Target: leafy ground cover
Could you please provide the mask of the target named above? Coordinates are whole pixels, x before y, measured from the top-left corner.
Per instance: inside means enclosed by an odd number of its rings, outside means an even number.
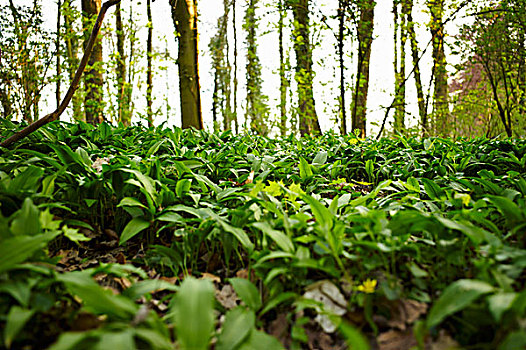
[[[2,345],[7,348],[99,349],[207,349],[344,349],[449,349],[520,349],[526,346],[526,297],[525,282],[526,252],[526,140],[383,139],[378,142],[328,134],[314,138],[272,139],[226,132],[218,135],[202,131],[160,128],[152,129],[53,123],[0,154],[0,320]],[[5,124],[0,137],[9,136],[16,126]]]

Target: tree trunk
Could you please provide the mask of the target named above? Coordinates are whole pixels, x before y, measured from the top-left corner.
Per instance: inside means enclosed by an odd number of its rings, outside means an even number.
[[[151,10],[151,0],[146,0],[147,8],[148,29],[147,48],[147,69],[146,92],[147,114],[148,126],[153,128],[153,122],[152,99],[152,60],[153,50],[152,46],[153,32],[153,26]]]
[[[449,111],[448,104],[448,82],[446,60],[444,49],[444,37],[445,37],[443,20],[444,8],[444,0],[428,0],[428,6],[431,14],[430,29],[432,36],[433,49],[432,54],[434,65],[435,78],[433,107],[435,130],[435,134],[443,136],[447,136],[449,127],[448,122]]]
[[[317,134],[321,131],[318,118],[316,112],[313,91],[313,83],[314,73],[312,69],[312,49],[310,39],[309,4],[310,0],[299,0],[293,5],[294,23],[294,29],[293,33],[294,39],[294,48],[296,56],[296,71],[295,78],[298,88],[298,111],[300,123],[300,132],[302,136],[308,134]]]
[[[98,38],[93,48],[90,58],[88,62],[87,73],[84,80],[85,84],[86,94],[84,104],[86,122],[93,124],[99,124],[104,120],[103,115],[103,103],[102,94],[103,88],[102,61],[102,39]],[[85,36],[84,47],[86,47],[94,20],[97,16],[101,8],[101,0],[82,0],[82,8],[84,19],[83,23]]]
[[[359,136],[366,137],[366,124],[367,100],[369,81],[369,72],[371,48],[373,39],[374,19],[374,11],[375,3],[363,0],[358,3],[360,13],[360,17],[358,25],[358,43],[359,47],[358,58],[358,64],[355,93],[353,102],[352,121],[352,132],[358,130]]]
[[[257,38],[256,40],[257,18],[255,12],[257,8],[258,0],[249,0],[245,15],[244,28],[247,32],[246,45],[247,43],[247,63],[246,67],[247,87],[247,92],[246,123],[250,125],[250,130],[259,135],[267,135],[268,131],[268,127],[265,122],[267,116],[268,110],[266,103],[266,97],[262,94],[261,87],[262,80],[261,73],[261,66],[257,52]]]
[[[289,83],[286,77],[286,67],[284,51],[283,33],[284,25],[284,21],[286,14],[284,5],[283,0],[279,0],[278,7],[279,15],[278,30],[279,40],[278,44],[279,48],[280,66],[279,70],[280,82],[280,133],[282,137],[286,136],[287,130],[287,117],[286,113],[287,97],[287,91]]]
[[[118,121],[123,123],[124,126],[129,126],[131,122],[131,118],[129,108],[128,94],[126,92],[127,89],[126,58],[124,46],[125,36],[122,18],[121,6],[119,2],[116,8],[116,24],[117,46],[117,51],[118,55],[117,60],[117,92],[118,114]]]
[[[411,47],[412,62],[414,67],[414,73],[416,90],[417,94],[419,113],[421,132],[422,137],[428,136],[427,113],[425,105],[425,100],[423,90],[419,61],[419,52],[415,29],[412,14],[413,4],[412,0],[408,0],[407,17],[407,29]]]
[[[342,135],[346,135],[347,133],[346,103],[345,100],[345,79],[344,72],[345,74],[344,59],[344,32],[345,14],[346,0],[339,0],[338,13],[339,24],[338,39],[338,52],[340,67],[340,99],[341,121],[341,131]]]
[[[170,4],[172,9],[172,16],[174,24],[179,36],[179,48],[178,59],[180,88],[182,128],[190,128],[203,129],[198,68],[198,41],[197,18],[197,7],[196,0],[170,0]]]
[[[60,48],[61,36],[61,18],[62,14],[61,12],[62,4],[61,0],[57,0],[57,14],[56,47],[56,68],[57,72],[56,81],[56,103],[57,109],[60,104],[61,88],[61,52]]]
[[[235,128],[235,132],[239,134],[239,125],[237,111],[237,92],[238,88],[237,71],[238,70],[237,63],[237,57],[238,53],[237,48],[237,35],[236,12],[236,0],[232,0],[233,31],[234,49],[234,66],[233,89],[234,87],[233,96],[233,114],[232,116],[234,120]]]
[[[79,45],[76,31],[73,25],[74,18],[75,20],[74,10],[71,5],[71,0],[65,0],[63,8],[64,24],[65,31],[64,35],[66,46],[66,59],[70,81],[70,84],[74,79],[76,70],[79,64],[79,60],[77,56]],[[73,119],[78,120],[84,119],[81,108],[82,101],[79,94],[75,94],[72,99]]]
[[[400,3],[400,0],[394,2],[393,9],[394,14],[395,42],[395,97],[396,95],[394,122],[394,132],[403,132],[405,128],[405,78],[405,46],[407,38],[406,29],[406,18],[407,6],[406,4],[407,0],[401,0],[401,4],[402,10],[400,14],[398,12],[398,7]]]

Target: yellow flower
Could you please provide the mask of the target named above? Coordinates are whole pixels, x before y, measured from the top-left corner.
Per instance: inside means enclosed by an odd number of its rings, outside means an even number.
[[[283,185],[283,182],[281,181],[279,182],[269,181],[269,185],[262,189],[264,191],[271,195],[275,197],[279,196],[282,194],[281,185]]]
[[[369,294],[374,293],[375,289],[377,285],[377,280],[375,280],[367,279],[367,280],[363,282],[363,284],[357,287],[358,291]]]

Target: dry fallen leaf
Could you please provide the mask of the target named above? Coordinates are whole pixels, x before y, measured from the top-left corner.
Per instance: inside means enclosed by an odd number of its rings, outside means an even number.
[[[341,316],[345,314],[347,310],[347,302],[345,298],[338,288],[331,282],[327,280],[323,280],[315,283],[307,287],[307,291],[302,295],[306,298],[320,302],[324,305],[324,310],[333,314]],[[333,333],[337,328],[330,320],[328,316],[320,313],[323,310],[317,310],[318,314],[315,319],[318,322],[325,332],[329,333]]]
[[[221,283],[221,278],[215,275],[206,272],[204,273],[203,273],[200,279],[207,279],[212,281],[213,282],[217,283]]]
[[[402,330],[406,330],[407,326],[411,325],[423,315],[427,312],[427,304],[419,302],[414,300],[406,299],[400,299],[392,303],[391,302],[388,306],[390,310],[390,317],[387,323],[388,326]]]
[[[230,284],[225,284],[220,291],[216,289],[215,293],[217,301],[226,309],[228,310],[233,308],[237,306],[238,305],[237,303],[239,299],[233,288]]]
[[[416,339],[414,338],[412,329],[403,331],[395,330],[390,330],[386,332],[379,335],[377,339],[379,350],[408,350],[418,345]]]
[[[447,334],[445,330],[441,330],[437,339],[437,340],[432,342],[430,346],[430,350],[457,350],[461,349],[461,348],[457,342],[448,334]]]

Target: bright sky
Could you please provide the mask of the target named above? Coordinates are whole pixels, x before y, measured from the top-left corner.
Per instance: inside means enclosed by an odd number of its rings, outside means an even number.
[[[371,59],[370,83],[368,103],[368,132],[374,134],[385,113],[385,108],[391,104],[394,90],[392,0],[378,0],[375,12],[375,28]],[[336,41],[332,33],[324,27],[317,26],[314,36],[318,44],[314,51],[315,70],[316,74],[314,90],[317,111],[323,131],[334,127],[337,114],[337,104],[339,80],[337,62]],[[279,63],[277,30],[275,25],[278,17],[274,7],[276,2],[271,0],[260,0],[260,7],[257,13],[261,18],[258,31],[267,33],[258,38],[259,54],[263,69],[263,93],[268,96],[271,109],[271,118],[275,120],[278,113],[279,85],[278,67]],[[212,127],[212,96],[213,86],[211,58],[207,48],[210,38],[215,34],[218,18],[223,12],[223,0],[199,0],[200,22],[200,72],[203,116],[207,129]],[[172,61],[156,62],[153,94],[156,98],[153,111],[159,109],[161,115],[156,120],[158,124],[165,122],[169,125],[180,125],[177,67]],[[154,36],[154,49],[160,52],[168,51],[172,58],[177,58],[177,45],[173,35],[174,29],[168,0],[158,0],[152,4]],[[242,26],[245,5],[243,0],[238,0],[237,13],[238,45],[238,77],[239,81],[238,104],[238,115],[244,116],[245,104],[245,50]],[[139,30],[140,44],[145,47],[147,31],[146,6],[146,1],[122,0],[122,8],[126,11],[125,18],[129,16],[130,4],[133,3],[134,20]],[[431,36],[425,28],[430,16],[425,11],[425,0],[418,0],[413,15],[417,28],[417,35],[421,51],[427,44]],[[356,51],[356,40],[348,40],[345,49],[349,54],[345,57],[347,89],[347,108],[349,109],[356,65],[353,55]],[[336,13],[337,0],[318,0],[312,20],[319,25],[321,16],[326,16],[330,25],[337,31],[337,22],[328,18]],[[415,124],[418,112],[414,82],[411,77],[407,86],[407,124]],[[144,93],[146,72],[140,72],[137,77],[136,85],[141,91],[134,91],[136,112],[143,113],[145,109]],[[46,26],[53,30],[56,25],[56,1],[46,0],[43,4]],[[422,77],[425,90],[429,82],[431,69],[431,47],[421,61]],[[50,98],[40,106],[44,113],[50,112],[55,106],[53,87],[43,93]],[[450,23],[446,29],[448,35],[453,36],[458,32],[459,20]],[[114,25],[113,8],[104,20],[106,25]],[[457,63],[458,59],[447,53],[449,63]],[[233,47],[233,36],[231,26],[229,32],[231,50]],[[406,63],[410,68],[411,61],[408,49]],[[16,0],[22,4],[30,4],[32,0]],[[290,42],[287,49],[294,56]],[[111,42],[108,37],[104,43],[109,46]],[[145,55],[141,59],[141,64],[145,66]],[[167,111],[167,102],[172,109]],[[288,98],[293,102],[295,95]],[[110,52],[106,48],[105,56]],[[293,82],[293,71],[290,76]],[[164,71],[161,66],[168,67]]]

